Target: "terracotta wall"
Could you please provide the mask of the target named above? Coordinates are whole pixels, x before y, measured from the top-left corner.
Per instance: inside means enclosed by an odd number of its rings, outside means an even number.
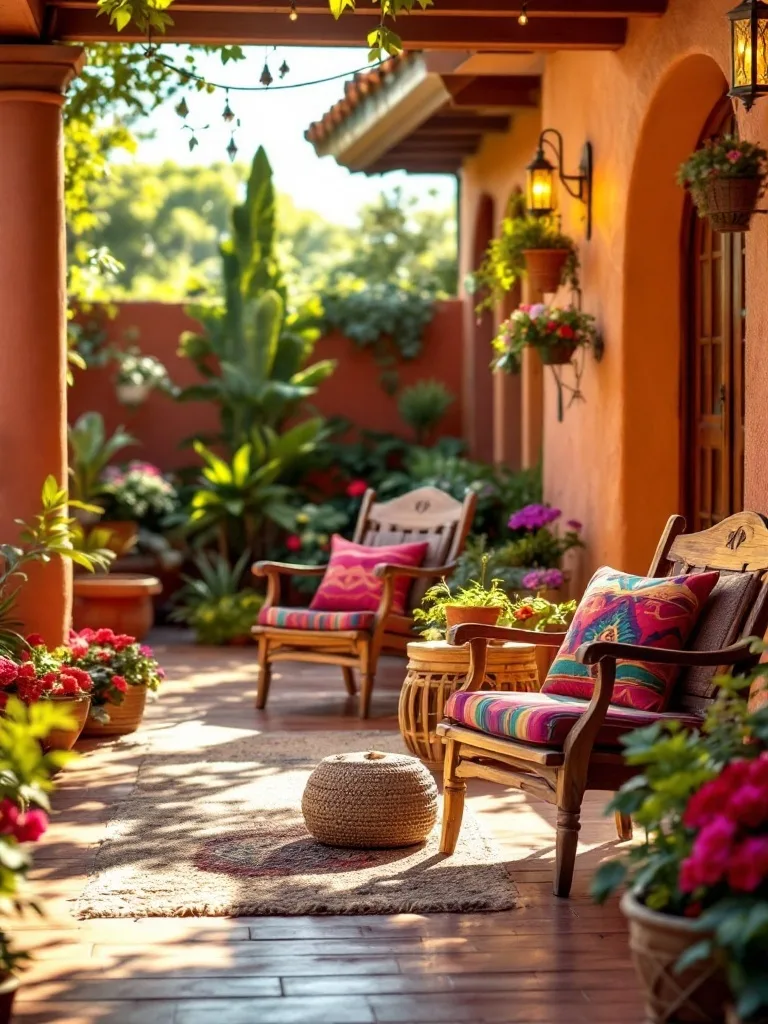
[[[713,106],[726,89],[729,34],[726,16],[731,0],[672,0],[664,18],[632,21],[627,46],[616,53],[559,53],[548,57],[543,78],[542,126],[558,128],[564,135],[566,170],[577,167],[583,142],[592,141],[595,161],[593,236],[585,241],[582,207],[560,190],[563,227],[580,245],[584,309],[596,315],[605,338],[605,356],[600,365],[588,358],[582,385],[585,400],[566,411],[562,424],[557,421],[554,384],[548,373],[545,380],[544,449],[545,490],[547,498],[584,523],[588,550],[584,572],[604,562],[632,571],[645,571],[667,516],[681,509],[680,413],[682,324],[680,252],[685,193],[675,183],[676,168],[694,147]],[[768,512],[768,371],[764,353],[768,322],[768,297],[764,285],[768,271],[768,224],[756,217],[747,242],[747,506]],[[489,137],[476,165],[467,164],[463,195],[469,210],[478,192],[500,179],[500,169],[492,166],[494,153],[503,160],[504,143]],[[737,107],[742,137],[768,142],[768,103],[763,101],[748,115]],[[506,144],[508,179],[522,181],[522,159],[513,140],[519,134],[532,154],[529,135],[517,121]]]
[[[214,407],[204,402],[179,403],[155,392],[143,406],[131,411],[117,402],[111,379],[114,369],[96,369],[76,373],[76,385],[69,390],[69,419],[72,423],[83,411],[100,410],[110,430],[123,423],[142,443],[134,454],[169,470],[194,461],[194,456],[179,447],[184,438],[216,431],[218,421]],[[362,428],[408,434],[399,418],[396,399],[384,392],[379,381],[380,371],[370,352],[362,351],[342,336],[334,334],[322,339],[315,348],[315,358],[337,358],[339,365],[336,373],[323,384],[312,405],[326,416],[344,416]],[[167,367],[172,378],[180,387],[200,382],[191,364],[176,354],[180,333],[199,328],[180,305],[157,303],[124,303],[117,308],[117,315],[106,324],[109,341],[118,345],[138,344],[143,352],[156,355]],[[443,423],[445,435],[462,436],[462,303],[456,300],[439,303],[433,320],[426,331],[422,356],[400,366],[401,386],[426,378],[440,379],[457,397]]]

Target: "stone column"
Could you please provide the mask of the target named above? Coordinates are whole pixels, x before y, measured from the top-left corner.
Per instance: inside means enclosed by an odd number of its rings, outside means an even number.
[[[65,484],[67,473],[66,416],[66,262],[61,109],[66,88],[85,62],[82,48],[34,43],[0,45],[0,396],[0,542],[18,543],[16,518],[31,519],[39,509],[42,484],[49,473]],[[47,565],[33,566],[16,609],[25,632],[39,632],[49,644],[61,642],[69,625],[71,609],[71,569],[57,558]]]

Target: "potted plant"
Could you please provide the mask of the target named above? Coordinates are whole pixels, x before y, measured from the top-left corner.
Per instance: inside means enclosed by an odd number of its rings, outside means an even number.
[[[123,404],[134,407],[144,403],[153,389],[173,393],[173,388],[166,368],[160,360],[150,355],[143,355],[138,348],[133,347],[125,351],[118,351],[116,355],[118,369],[115,381],[118,400]]]
[[[244,571],[251,558],[246,551],[233,567],[219,554],[202,554],[194,560],[200,577],[184,576],[185,584],[174,599],[177,606],[171,614],[172,620],[189,625],[195,631],[196,643],[211,645],[242,644],[251,642],[251,627],[256,623],[259,611],[264,602],[264,596],[251,589],[240,589]]]
[[[43,752],[44,739],[54,730],[67,729],[70,724],[68,715],[59,707],[47,702],[40,702],[25,706],[17,697],[10,697],[0,718],[0,860],[2,867],[0,874],[0,901],[4,915],[39,909],[26,890],[26,878],[32,863],[31,847],[46,831],[48,824],[48,794],[53,787],[52,777],[73,755],[60,751]],[[29,958],[29,954],[15,949],[4,927],[0,931],[0,1024],[11,1022],[14,997],[19,983],[18,972]]]
[[[520,371],[523,350],[528,346],[534,347],[545,365],[564,365],[570,363],[578,348],[596,346],[598,335],[594,317],[574,308],[563,309],[542,304],[521,304],[500,327],[493,344],[496,355],[493,364],[494,368],[516,373]]]
[[[107,437],[103,417],[97,411],[84,414],[68,428],[69,458],[72,497],[78,502],[95,504],[104,493],[103,471],[123,448],[137,443],[136,439],[119,426],[111,437]],[[92,522],[102,513],[100,507],[91,512]]]
[[[645,840],[618,859],[603,863],[595,876],[592,893],[601,901],[625,879],[631,885],[620,903],[630,925],[630,944],[635,965],[646,992],[647,1018],[661,1023],[683,1021],[723,1022],[729,1001],[739,1021],[749,1024],[764,1020],[768,1011],[768,990],[765,970],[768,959],[768,706],[752,712],[741,693],[752,680],[721,678],[719,695],[701,730],[687,730],[675,724],[638,729],[624,739],[627,760],[640,772],[621,788],[607,809],[631,815],[644,828]],[[766,674],[768,667],[762,664],[755,675]]]
[[[752,215],[763,192],[768,171],[768,152],[763,148],[732,134],[708,141],[682,164],[678,173],[678,183],[688,188],[699,215],[708,218],[714,230],[722,232],[741,232],[749,229]]]
[[[104,508],[104,517],[100,526],[111,534],[108,544],[118,557],[128,554],[135,546],[138,539],[140,525],[148,523],[157,528],[164,517],[176,511],[178,504],[176,489],[157,467],[145,461],[133,460],[124,467],[106,466],[101,476],[101,503]]]
[[[511,607],[511,602],[499,579],[493,579],[488,587],[486,580],[488,559],[484,557],[482,561],[480,580],[472,580],[465,586],[452,590],[445,579],[428,589],[425,593],[421,607],[414,610],[414,621],[422,626],[421,631],[426,640],[444,639],[447,631],[454,626],[467,622],[495,625],[502,619],[507,620]]]
[[[4,708],[12,695],[27,705],[41,701],[52,701],[68,716],[69,724],[65,727],[54,727],[43,742],[46,750],[71,750],[82,732],[90,709],[92,682],[88,673],[77,667],[66,663],[66,653],[60,649],[49,650],[40,636],[31,635],[26,638],[27,648],[18,661],[5,657],[0,657],[0,708]]]
[[[157,691],[164,675],[150,648],[139,644],[134,637],[126,634],[116,634],[108,627],[97,630],[87,628],[69,635],[67,663],[86,672],[92,681],[92,704],[83,734],[91,736],[122,735],[135,731],[141,722],[148,692]]]
[[[481,265],[471,278],[470,289],[483,295],[477,306],[478,312],[498,305],[519,278],[526,272],[532,293],[543,294],[555,292],[563,282],[577,289],[579,282],[579,264],[577,248],[573,240],[561,232],[555,216],[540,218],[526,214],[524,197],[516,193],[511,199],[507,215],[502,222],[500,236],[491,240]]]

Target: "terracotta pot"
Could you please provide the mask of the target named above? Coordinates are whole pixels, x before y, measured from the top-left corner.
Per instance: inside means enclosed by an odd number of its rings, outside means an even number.
[[[486,625],[496,625],[501,611],[499,607],[490,607],[447,605],[446,610],[447,629],[466,623],[478,623]]]
[[[126,573],[113,573],[105,575],[76,576],[74,580],[73,622],[76,630],[88,627],[95,629],[109,628],[118,633],[126,633],[141,641],[146,635],[154,622],[153,596],[160,593],[162,588],[159,580],[154,576]]]
[[[568,249],[530,249],[523,252],[530,289],[534,296],[538,293],[545,294],[550,294],[557,291],[561,283],[563,268],[570,254]]]
[[[74,746],[82,732],[89,714],[91,703],[91,698],[88,694],[79,697],[69,698],[60,697],[51,698],[60,708],[65,709],[76,723],[75,727],[69,730],[61,729],[56,729],[50,732],[42,742],[43,751],[56,750],[71,750]]]
[[[541,361],[545,365],[565,365],[570,363],[578,346],[576,343],[564,341],[560,343],[552,346],[545,346],[537,347]]]
[[[137,544],[139,530],[138,523],[133,521],[115,521],[103,520],[96,525],[95,529],[108,530],[110,534],[106,546],[118,556],[127,555]]]
[[[707,216],[713,229],[719,232],[740,232],[749,230],[751,218],[762,190],[762,180],[758,178],[719,178],[712,181],[701,190],[700,208]]]
[[[130,406],[136,406],[141,404],[146,401],[151,391],[151,387],[146,384],[116,384],[116,391],[118,399],[122,404]]]
[[[122,704],[118,705],[107,703],[105,709],[110,719],[109,723],[103,724],[91,717],[86,722],[82,735],[92,737],[125,735],[134,732],[140,725],[144,712],[147,694],[147,686],[129,686]]]
[[[633,963],[645,992],[645,1021],[649,1024],[724,1024],[729,993],[725,977],[714,958],[702,960],[680,973],[675,972],[675,964],[684,950],[705,938],[706,934],[697,929],[695,921],[649,910],[627,891],[621,901],[621,909],[629,921],[629,940]]]
[[[19,984],[18,978],[13,975],[7,974],[0,978],[0,1024],[11,1024],[13,1013],[13,1005],[15,997]]]

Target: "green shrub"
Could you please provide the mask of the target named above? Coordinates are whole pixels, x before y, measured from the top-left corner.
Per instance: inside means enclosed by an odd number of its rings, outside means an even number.
[[[417,444],[423,444],[438,425],[455,399],[453,395],[442,382],[435,380],[423,380],[402,390],[398,402],[398,410],[401,418],[413,431]]]

